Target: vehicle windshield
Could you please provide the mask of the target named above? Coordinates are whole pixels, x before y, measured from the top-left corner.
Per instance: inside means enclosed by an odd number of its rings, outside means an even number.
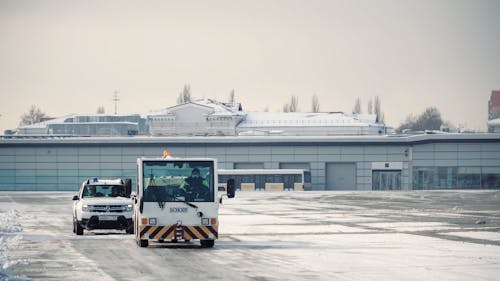
[[[143,197],[145,202],[174,202],[178,201],[193,202],[214,202],[214,169],[213,162],[209,161],[143,161],[143,189]]]
[[[85,185],[82,195],[82,198],[105,197],[126,197],[126,195],[125,186],[121,185]]]

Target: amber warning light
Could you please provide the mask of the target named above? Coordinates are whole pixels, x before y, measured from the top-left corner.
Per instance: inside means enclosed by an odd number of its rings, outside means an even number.
[[[166,158],[170,156],[169,150],[167,149],[165,149],[163,153],[163,158]]]

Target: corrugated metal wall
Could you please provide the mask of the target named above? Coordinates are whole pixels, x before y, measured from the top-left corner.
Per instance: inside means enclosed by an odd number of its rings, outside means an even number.
[[[395,162],[401,165],[401,186],[402,190],[417,189],[450,188],[500,188],[500,142],[485,142],[463,143],[446,142],[434,143],[361,143],[353,144],[334,142],[308,143],[286,142],[234,143],[213,141],[209,143],[192,142],[178,143],[168,143],[168,139],[157,143],[125,142],[111,143],[97,138],[90,141],[79,143],[64,143],[47,141],[32,143],[0,143],[0,190],[77,190],[83,180],[90,177],[127,177],[136,178],[136,159],[141,156],[154,157],[161,157],[164,149],[168,148],[173,156],[182,157],[205,157],[218,158],[220,169],[230,169],[251,163],[262,163],[265,169],[275,169],[297,165],[310,167],[312,184],[314,190],[336,189],[338,180],[345,174],[346,185],[341,189],[372,190],[372,163]]]

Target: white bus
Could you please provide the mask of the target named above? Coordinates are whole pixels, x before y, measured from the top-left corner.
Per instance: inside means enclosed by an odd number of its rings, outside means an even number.
[[[219,183],[219,189],[224,191],[226,180],[234,179],[236,189],[243,190],[311,190],[311,176],[310,171],[299,169],[239,169],[229,170],[221,169],[218,171]]]

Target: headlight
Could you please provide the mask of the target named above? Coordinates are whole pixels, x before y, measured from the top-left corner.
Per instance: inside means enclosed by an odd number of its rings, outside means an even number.
[[[127,204],[129,205],[125,206],[125,210],[128,211],[128,212],[133,210],[133,205],[131,204]]]
[[[82,211],[87,212],[89,211],[89,206],[87,204],[83,204],[82,207]]]

